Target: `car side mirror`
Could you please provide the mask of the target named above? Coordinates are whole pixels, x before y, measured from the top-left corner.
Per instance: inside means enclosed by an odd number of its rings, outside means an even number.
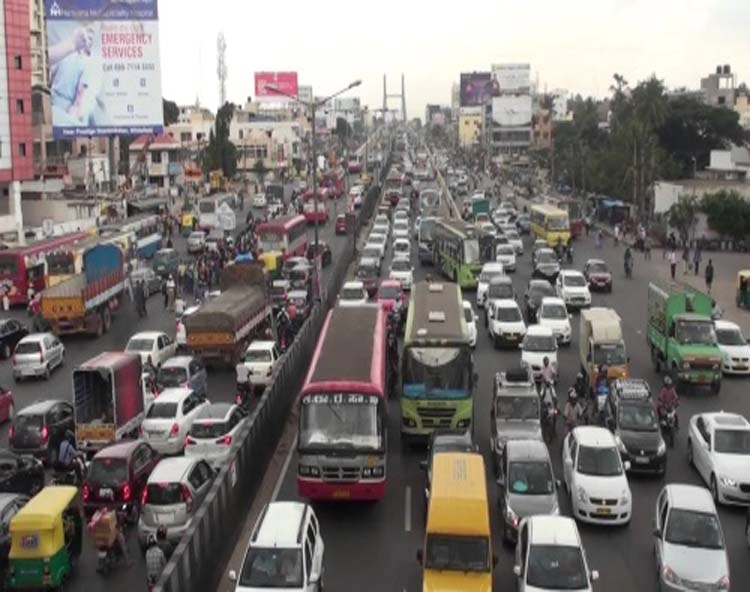
[[[310,574],[308,583],[311,584],[316,584],[319,582],[320,578],[320,573],[317,569],[313,569]]]
[[[593,583],[599,579],[599,574],[598,570],[592,570],[590,574],[590,578]]]
[[[228,579],[233,582],[236,582],[237,580],[237,572],[234,570],[229,570],[228,575]]]
[[[417,560],[420,564],[423,563],[423,551],[422,549],[418,549],[416,553],[416,556]]]
[[[517,577],[521,577],[522,572],[521,570],[521,566],[519,565],[514,565],[513,568],[513,572]]]
[[[653,536],[657,538],[661,538],[662,534],[660,529],[658,528],[654,528],[652,532]]]

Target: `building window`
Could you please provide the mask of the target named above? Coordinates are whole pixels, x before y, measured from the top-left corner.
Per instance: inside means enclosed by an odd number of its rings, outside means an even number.
[[[24,113],[24,104],[23,99],[17,99],[16,102],[16,111],[19,115]]]
[[[160,151],[153,151],[151,155],[151,162],[154,164],[160,164],[162,161],[162,155]]]
[[[18,70],[22,70],[22,56],[18,55],[16,55],[15,57],[14,55],[14,60],[15,68]]]
[[[719,96],[718,99],[718,104],[720,105],[724,105],[726,101],[726,98],[723,96]]]
[[[19,155],[22,157],[26,157],[26,144],[24,143],[20,143],[19,146]]]
[[[180,137],[180,141],[183,142],[191,142],[192,140],[192,132],[181,132]]]
[[[243,130],[239,130],[239,139],[242,140],[243,138]]]

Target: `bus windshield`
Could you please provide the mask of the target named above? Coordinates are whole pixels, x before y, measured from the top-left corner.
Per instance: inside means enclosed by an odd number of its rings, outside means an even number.
[[[446,535],[440,534],[429,534],[427,540],[425,558],[425,568],[434,570],[468,572],[486,572],[490,571],[489,552],[489,541],[487,537]]]
[[[75,258],[73,254],[69,252],[62,252],[60,253],[54,253],[47,256],[46,259],[48,271],[48,275],[69,275],[75,273]]]
[[[425,397],[439,399],[465,398],[470,395],[471,354],[469,348],[453,347],[410,347],[405,355],[403,385],[404,395],[408,397]]]
[[[301,401],[299,443],[301,449],[352,450],[383,451],[383,427],[379,411],[379,398],[373,395],[363,395],[348,393],[337,393],[333,394],[314,394],[305,396]]]
[[[549,217],[547,220],[547,229],[553,231],[563,231],[569,229],[569,222],[567,216],[556,216],[554,217]]]
[[[432,240],[432,233],[434,228],[435,222],[434,220],[424,220],[420,222],[419,233],[419,242],[428,242]]]
[[[463,244],[464,244],[464,264],[477,264],[481,262],[480,255],[479,243],[478,239],[466,239]]]
[[[282,251],[285,247],[284,235],[278,231],[266,230],[259,231],[258,245],[261,250],[266,252]]]

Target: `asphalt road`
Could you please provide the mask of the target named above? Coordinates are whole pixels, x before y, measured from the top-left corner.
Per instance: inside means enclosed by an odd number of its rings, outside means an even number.
[[[365,592],[421,590],[421,570],[416,560],[416,552],[423,544],[425,508],[423,497],[424,476],[417,463],[427,457],[423,450],[405,448],[400,442],[398,401],[390,401],[389,425],[388,488],[386,498],[375,504],[316,504],[326,548],[325,565],[326,589],[337,592],[356,589]],[[600,570],[600,580],[593,586],[597,590],[612,592],[651,592],[657,589],[651,531],[656,497],[665,482],[702,483],[686,461],[686,433],[683,427],[670,451],[666,478],[629,476],[633,499],[633,519],[626,527],[603,527],[579,526],[587,553],[590,568]],[[645,339],[647,283],[655,272],[636,266],[634,279],[626,280],[622,274],[622,250],[609,245],[597,251],[592,242],[586,239],[576,243],[576,266],[579,270],[588,257],[604,257],[616,274],[613,294],[593,296],[593,305],[614,307],[621,315],[633,376],[647,379],[657,393],[662,381],[651,366]],[[512,551],[500,544],[501,517],[496,504],[497,494],[490,468],[489,440],[490,435],[489,412],[494,372],[519,364],[519,351],[494,351],[480,322],[478,343],[475,355],[481,382],[476,401],[476,435],[485,458],[492,503],[491,512],[496,553],[499,557],[494,584],[494,590],[515,590]],[[725,379],[720,396],[696,395],[683,397],[680,412],[682,426],[686,426],[693,413],[722,409],[750,416],[750,400],[746,396],[748,382],[742,379]],[[744,536],[745,510],[721,508],[720,513],[729,552],[733,590],[747,589],[750,579],[750,564]],[[578,315],[573,313],[573,346],[561,350],[558,356],[561,372],[558,392],[563,393],[573,382],[578,369]],[[278,500],[298,500],[295,480],[296,458],[293,449],[278,491]],[[518,270],[512,277],[517,293],[522,294],[531,275],[529,246],[519,260]],[[550,446],[557,479],[561,479],[561,431]],[[570,515],[569,500],[560,499],[563,513]],[[417,279],[423,279],[430,268],[418,267]],[[466,293],[466,298],[474,302],[474,293]]]
[[[148,318],[141,319],[136,315],[130,303],[126,302],[113,321],[111,332],[100,338],[72,337],[64,339],[66,350],[66,365],[54,371],[49,381],[37,380],[13,384],[11,362],[7,361],[0,362],[0,384],[13,390],[16,411],[37,401],[53,398],[71,400],[71,372],[73,368],[103,351],[115,351],[123,349],[131,335],[139,331],[152,330],[162,330],[173,337],[176,325],[174,313],[164,309],[163,300],[160,295],[153,295],[148,302]],[[145,563],[138,549],[135,533],[134,529],[128,533],[128,544],[131,555],[135,560],[135,565],[127,569],[123,567],[117,569],[105,579],[95,571],[96,561],[93,545],[88,539],[84,541],[84,551],[76,566],[74,578],[65,587],[71,592],[84,592],[104,590],[105,584],[111,592],[131,592],[145,589]],[[233,370],[211,371],[209,378],[209,400],[220,402],[232,401],[235,393],[235,378]],[[332,217],[328,224],[320,227],[320,240],[328,242],[331,247],[334,262],[341,252],[345,237],[335,237]],[[8,424],[0,426],[0,447],[7,447]],[[28,321],[24,311],[14,310],[3,314]],[[332,216],[336,206],[342,212],[344,202],[342,198],[341,203],[328,202],[329,212]],[[180,237],[175,240],[175,248],[186,253],[185,240]],[[323,269],[323,281],[327,282],[331,267]],[[313,226],[307,235],[313,241]],[[238,213],[238,218],[244,220],[244,215]]]

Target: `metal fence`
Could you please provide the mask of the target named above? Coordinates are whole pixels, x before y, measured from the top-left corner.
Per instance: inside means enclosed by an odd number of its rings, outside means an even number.
[[[379,181],[371,187],[356,219],[356,231],[348,236],[342,253],[336,260],[330,277],[321,294],[321,301],[313,306],[311,313],[287,351],[282,363],[276,369],[273,382],[265,391],[233,448],[229,459],[217,475],[211,490],[194,517],[190,527],[175,550],[156,587],[157,592],[187,592],[214,589],[222,572],[220,567],[236,543],[244,521],[244,516],[258,491],[269,463],[273,456],[306,373],[328,310],[333,306],[354,254],[358,232],[375,210],[387,165],[382,168]]]

